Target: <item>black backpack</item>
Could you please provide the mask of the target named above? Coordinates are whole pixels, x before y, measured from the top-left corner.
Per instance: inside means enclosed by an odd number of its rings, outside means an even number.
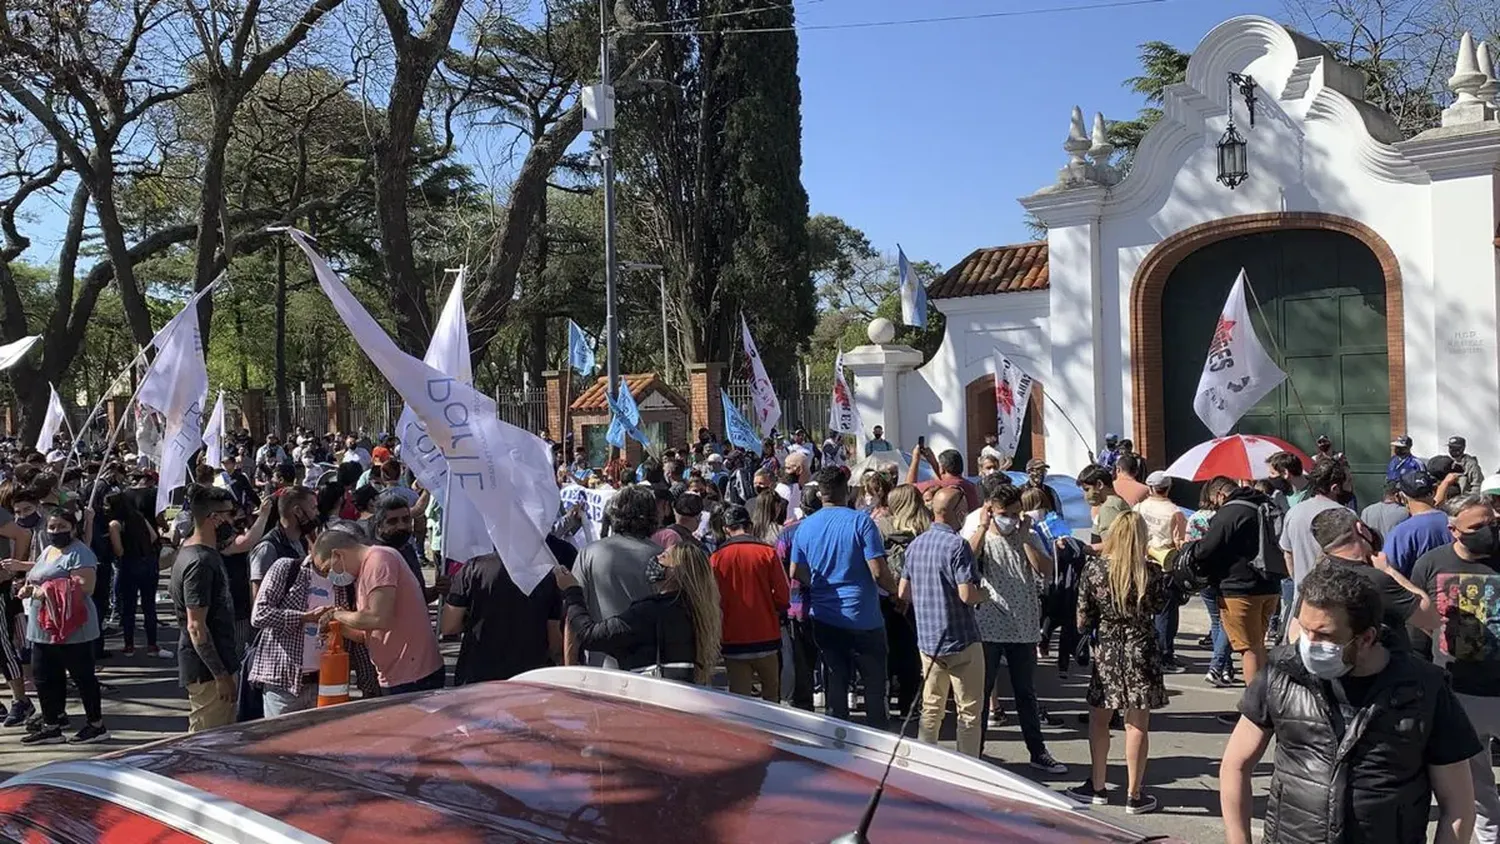
[[[1284,553],[1279,544],[1279,538],[1283,530],[1284,513],[1279,507],[1269,501],[1261,503],[1243,500],[1229,500],[1223,506],[1235,505],[1252,508],[1256,511],[1259,530],[1258,550],[1255,555],[1248,560],[1251,566],[1264,576],[1283,578],[1289,576]]]

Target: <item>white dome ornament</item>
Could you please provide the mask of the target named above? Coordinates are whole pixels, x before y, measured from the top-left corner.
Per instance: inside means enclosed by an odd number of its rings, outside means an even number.
[[[867,329],[867,336],[871,343],[877,345],[886,345],[893,342],[896,332],[896,327],[889,319],[882,317],[877,317],[869,322]]]

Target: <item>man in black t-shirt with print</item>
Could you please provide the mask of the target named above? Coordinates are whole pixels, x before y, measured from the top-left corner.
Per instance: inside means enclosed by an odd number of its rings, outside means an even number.
[[[1490,844],[1500,838],[1500,797],[1495,783],[1488,744],[1491,739],[1500,737],[1500,521],[1486,496],[1470,495],[1444,502],[1453,543],[1430,550],[1415,563],[1411,580],[1432,595],[1439,619],[1425,630],[1432,635],[1431,652],[1435,664],[1448,670],[1453,689],[1484,745],[1470,760],[1478,814],[1474,840]]]
[[[1347,508],[1334,508],[1320,513],[1314,517],[1310,525],[1313,538],[1324,553],[1322,562],[1347,566],[1350,570],[1371,582],[1382,599],[1382,640],[1387,647],[1404,650],[1412,649],[1408,626],[1434,626],[1438,620],[1435,605],[1430,596],[1395,569],[1380,552],[1381,536]],[[1295,628],[1289,635],[1295,640]]]

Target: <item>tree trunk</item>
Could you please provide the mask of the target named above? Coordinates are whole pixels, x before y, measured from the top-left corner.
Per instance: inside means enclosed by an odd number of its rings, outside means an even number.
[[[526,374],[525,383],[531,387],[540,387],[544,384],[543,373],[548,367],[547,343],[548,337],[548,318],[543,314],[538,314],[531,317],[530,324],[530,341],[526,356]]]
[[[276,431],[289,431],[290,416],[286,365],[286,319],[287,297],[287,271],[285,238],[276,240],[276,272],[274,298],[274,384],[276,408]]]
[[[150,342],[154,333],[146,300],[137,283],[123,225],[119,218],[114,197],[114,174],[112,162],[107,155],[96,154],[94,183],[89,188],[98,222],[113,269],[115,282],[120,293],[128,325],[137,344],[144,346]]]
[[[240,98],[231,91],[210,91],[215,114],[201,178],[193,283],[195,292],[210,285],[216,275],[218,253],[222,244],[227,246],[227,241],[221,240],[220,228],[224,218],[224,178],[226,150],[232,133],[233,119]],[[209,349],[213,304],[213,295],[206,295],[199,300],[198,309],[199,327],[203,351],[206,357]]]
[[[242,393],[249,390],[248,367],[248,361],[246,353],[245,330],[242,307],[239,301],[235,300],[232,304],[234,327],[238,352],[239,388]]]

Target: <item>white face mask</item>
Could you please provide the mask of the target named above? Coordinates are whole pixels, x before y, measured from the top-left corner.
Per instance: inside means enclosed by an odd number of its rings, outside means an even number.
[[[1333,680],[1343,676],[1352,670],[1352,666],[1344,661],[1344,647],[1334,643],[1313,641],[1304,633],[1299,640],[1299,652],[1303,665],[1309,672],[1322,679]]]
[[[342,588],[346,588],[352,586],[356,580],[356,576],[348,571],[343,569],[343,564],[335,561],[331,564],[328,576],[329,582],[334,586]]]
[[[1020,524],[1016,518],[1006,515],[996,516],[995,523],[996,527],[1002,535],[1008,536],[1014,534]]]

